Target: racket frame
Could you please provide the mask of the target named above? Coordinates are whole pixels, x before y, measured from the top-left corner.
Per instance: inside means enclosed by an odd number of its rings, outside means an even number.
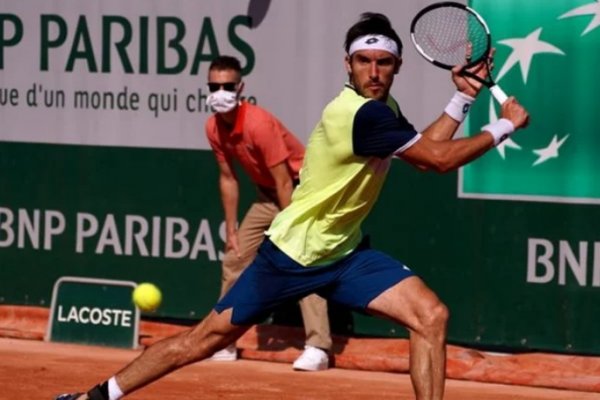
[[[463,4],[451,1],[445,1],[428,5],[417,13],[411,22],[410,31],[411,40],[418,53],[429,62],[443,69],[450,70],[456,65],[449,65],[436,60],[427,54],[417,42],[414,34],[416,25],[421,17],[425,14],[434,9],[448,7],[452,7],[461,9],[469,13],[476,18],[478,22],[482,25],[486,34],[486,38],[487,50],[477,59],[468,61],[462,69],[460,73],[474,79],[486,86],[499,103],[503,104],[508,97],[504,92],[494,81],[491,75],[488,58],[491,48],[491,34],[488,26],[482,16],[473,9]],[[488,80],[485,80],[474,74],[468,71],[468,69],[482,62],[484,62],[488,71]]]

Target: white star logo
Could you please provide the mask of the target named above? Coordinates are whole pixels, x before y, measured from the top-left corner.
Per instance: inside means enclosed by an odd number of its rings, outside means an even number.
[[[557,135],[554,135],[549,145],[545,148],[533,150],[533,152],[539,156],[537,160],[533,164],[533,166],[540,164],[545,162],[551,158],[556,158],[559,156],[558,151],[559,149],[564,143],[569,136],[569,133],[558,142]]]
[[[519,145],[509,137],[499,144],[496,147],[500,155],[504,160],[505,158],[505,152],[507,147],[518,150],[522,149],[520,145]]]
[[[591,31],[600,25],[600,0],[592,3],[578,7],[560,16],[558,19],[568,18],[577,16],[588,15],[594,15],[593,19],[582,33],[581,36],[583,36]]]
[[[499,153],[502,159],[507,158],[505,153],[507,147],[512,148],[517,150],[521,150],[521,146],[515,142],[509,137],[497,145],[496,149]],[[492,123],[497,121],[498,119],[496,114],[494,105],[495,105],[494,101],[492,97],[490,97],[489,116],[489,122]]]
[[[534,55],[540,53],[551,53],[564,55],[563,51],[549,43],[538,40],[542,30],[541,26],[524,38],[515,38],[502,40],[497,43],[506,45],[512,48],[513,50],[507,59],[502,68],[499,72],[496,80],[499,81],[514,65],[518,63],[520,64],[523,82],[526,83],[531,62]]]

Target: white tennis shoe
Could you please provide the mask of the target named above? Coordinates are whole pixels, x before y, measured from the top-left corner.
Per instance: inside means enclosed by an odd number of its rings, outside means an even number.
[[[214,353],[210,359],[210,360],[217,361],[236,361],[238,357],[237,353],[237,349],[235,345],[229,345],[229,346],[221,350]]]
[[[319,371],[328,369],[329,365],[329,358],[327,353],[323,350],[319,348],[312,346],[306,345],[302,354],[297,358],[293,364],[294,370],[307,371]]]

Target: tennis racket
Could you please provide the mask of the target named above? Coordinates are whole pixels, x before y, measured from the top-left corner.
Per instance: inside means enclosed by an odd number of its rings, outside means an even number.
[[[465,76],[475,79],[487,87],[498,102],[502,105],[508,97],[504,92],[494,81],[491,75],[489,58],[491,46],[491,37],[489,29],[483,18],[471,8],[462,4],[454,2],[439,2],[426,7],[415,16],[411,24],[411,39],[416,49],[426,60],[439,67],[450,70],[457,65],[466,63],[461,72]],[[487,70],[487,79],[483,79],[468,70],[472,67],[482,62]]]

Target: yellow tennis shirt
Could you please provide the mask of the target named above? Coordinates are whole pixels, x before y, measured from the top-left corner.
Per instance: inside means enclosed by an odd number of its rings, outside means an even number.
[[[369,101],[376,101],[360,96],[352,87],[346,87],[324,110],[320,121],[312,133],[308,142],[304,161],[300,174],[300,183],[294,191],[291,204],[277,215],[267,233],[273,243],[291,258],[305,266],[327,265],[351,253],[362,239],[361,224],[372,208],[377,199],[388,171],[392,155],[382,158],[357,156],[353,150],[353,126],[356,112]],[[397,117],[399,113],[397,103],[389,96],[387,103]]]

